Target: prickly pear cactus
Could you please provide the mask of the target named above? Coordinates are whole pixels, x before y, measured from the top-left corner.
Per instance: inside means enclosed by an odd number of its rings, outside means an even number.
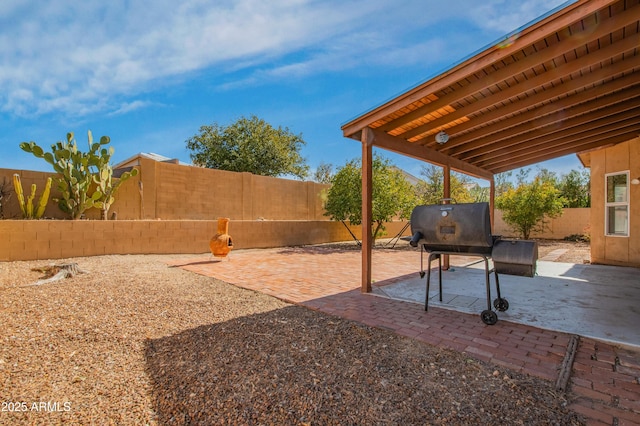
[[[112,146],[108,150],[103,148],[100,152],[97,165],[98,171],[94,176],[94,181],[96,185],[96,193],[100,194],[93,206],[101,210],[101,219],[106,220],[108,216],[108,211],[115,200],[114,195],[117,190],[122,183],[138,173],[138,169],[133,169],[122,174],[118,180],[114,181],[113,176],[113,170],[110,164],[110,160],[114,150]],[[105,137],[107,144],[109,141],[108,136],[101,138],[101,145]]]
[[[94,200],[88,194],[92,180],[92,174],[90,168],[92,159],[86,154],[79,150],[75,141],[73,133],[68,133],[66,142],[57,142],[51,146],[51,152],[46,152],[34,142],[24,142],[20,144],[20,148],[50,163],[58,174],[55,180],[62,197],[55,200],[61,210],[70,215],[72,219],[79,219],[86,209],[93,207]]]
[[[89,149],[86,153],[79,149],[72,132],[67,133],[65,142],[57,142],[51,146],[51,152],[46,152],[34,142],[24,142],[20,144],[20,148],[47,162],[52,165],[57,175],[55,180],[62,197],[55,200],[62,211],[69,214],[72,219],[79,219],[86,210],[94,207],[101,209],[105,217],[114,199],[113,195],[121,183],[130,177],[137,175],[137,168],[122,175],[117,183],[113,183],[112,178],[113,171],[109,163],[114,151],[113,147],[103,148],[110,143],[110,138],[106,136],[101,137],[99,142],[94,142],[91,131],[88,131],[88,143]]]

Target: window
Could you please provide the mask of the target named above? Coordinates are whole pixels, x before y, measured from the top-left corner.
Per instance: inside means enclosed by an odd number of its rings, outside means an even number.
[[[628,236],[629,191],[629,171],[625,172],[606,174],[605,177],[605,234],[609,236]]]

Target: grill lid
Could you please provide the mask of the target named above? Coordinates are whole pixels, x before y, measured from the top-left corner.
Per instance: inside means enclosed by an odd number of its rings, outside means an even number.
[[[489,203],[463,203],[461,204],[431,205],[423,205],[415,207],[411,214],[412,245],[424,244],[426,249],[444,251],[467,251],[475,249],[485,249],[493,247],[493,238],[491,234]]]

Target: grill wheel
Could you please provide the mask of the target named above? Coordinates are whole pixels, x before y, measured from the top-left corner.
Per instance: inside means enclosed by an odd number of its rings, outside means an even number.
[[[481,314],[481,318],[484,323],[488,325],[493,325],[497,323],[498,319],[497,314],[491,310],[484,310]]]
[[[509,304],[506,298],[496,298],[493,303],[493,304],[495,308],[496,309],[501,312],[507,311],[509,308]]]

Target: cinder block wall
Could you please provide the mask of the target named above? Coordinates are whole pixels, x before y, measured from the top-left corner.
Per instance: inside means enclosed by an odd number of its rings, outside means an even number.
[[[0,224],[0,261],[55,259],[112,254],[148,254],[203,253],[209,252],[209,242],[217,231],[217,221],[167,220],[123,220],[111,221],[89,220],[2,220]],[[232,238],[234,249],[263,248],[301,245],[353,240],[348,231],[340,222],[324,221],[230,221],[229,234]],[[387,237],[393,237],[402,229],[406,222],[387,223]],[[361,239],[361,226],[352,226],[351,231]]]
[[[322,194],[328,185],[186,166],[140,158],[138,166],[139,174],[122,184],[108,216],[116,215],[118,220],[101,221],[97,220],[46,220],[36,221],[14,220],[0,220],[0,261],[62,258],[108,254],[143,253],[198,253],[207,251],[209,241],[216,231],[216,218],[221,217],[231,218],[230,231],[236,248],[258,248],[310,244],[351,240],[351,236],[342,224],[330,221],[323,215]],[[568,235],[584,233],[589,221],[589,209],[569,209],[559,218],[552,221],[549,231],[532,236],[538,238],[563,238]],[[37,199],[41,194],[49,173],[6,169],[0,169],[0,184],[4,180],[13,192],[11,180],[14,172],[21,175],[24,190],[28,195],[32,182],[37,185]],[[14,193],[9,202],[4,204],[4,218],[18,219],[22,216]],[[501,212],[496,212],[494,233],[509,236],[514,235],[501,219]],[[45,212],[45,218],[65,219],[64,215],[51,200]],[[396,235],[407,222],[394,222],[387,225],[387,238]],[[86,212],[87,219],[99,219],[100,211],[93,209]],[[52,187],[51,199],[59,196],[57,189]],[[360,238],[360,225],[352,230]]]
[[[324,214],[321,194],[329,185],[225,171],[158,162],[140,157],[138,166],[139,174],[123,183],[116,194],[116,199],[109,213],[110,217],[115,213],[120,220],[160,219],[165,220],[212,220],[222,216],[235,220],[329,220]],[[41,195],[46,180],[52,173],[7,169],[0,169],[0,184],[4,178],[13,193],[12,177],[15,172],[21,175],[24,190],[28,195],[32,182],[37,185],[37,199]],[[14,193],[4,207],[4,218],[18,219],[22,216]],[[53,187],[51,198],[44,217],[63,219],[67,216],[60,211],[52,200],[61,194]],[[87,219],[100,219],[100,212],[94,208],[85,212]]]
[[[144,206],[144,218],[170,220],[178,219],[209,220],[219,217],[227,217],[233,220],[327,220],[322,205],[321,194],[329,185],[255,175],[248,173],[239,173],[156,162],[143,158],[140,165],[141,173],[137,177],[143,184],[143,192],[120,197],[123,202],[128,198],[142,199]],[[113,207],[126,213],[127,218],[136,219],[141,217],[131,217],[129,206],[118,205]]]
[[[573,235],[590,235],[591,231],[590,226],[590,208],[572,208],[570,209],[564,209],[562,215],[556,218],[549,220],[544,232],[533,232],[529,238],[556,239],[561,239]],[[503,219],[503,212],[496,209],[495,213],[494,228],[493,233],[507,237],[519,237]]]

